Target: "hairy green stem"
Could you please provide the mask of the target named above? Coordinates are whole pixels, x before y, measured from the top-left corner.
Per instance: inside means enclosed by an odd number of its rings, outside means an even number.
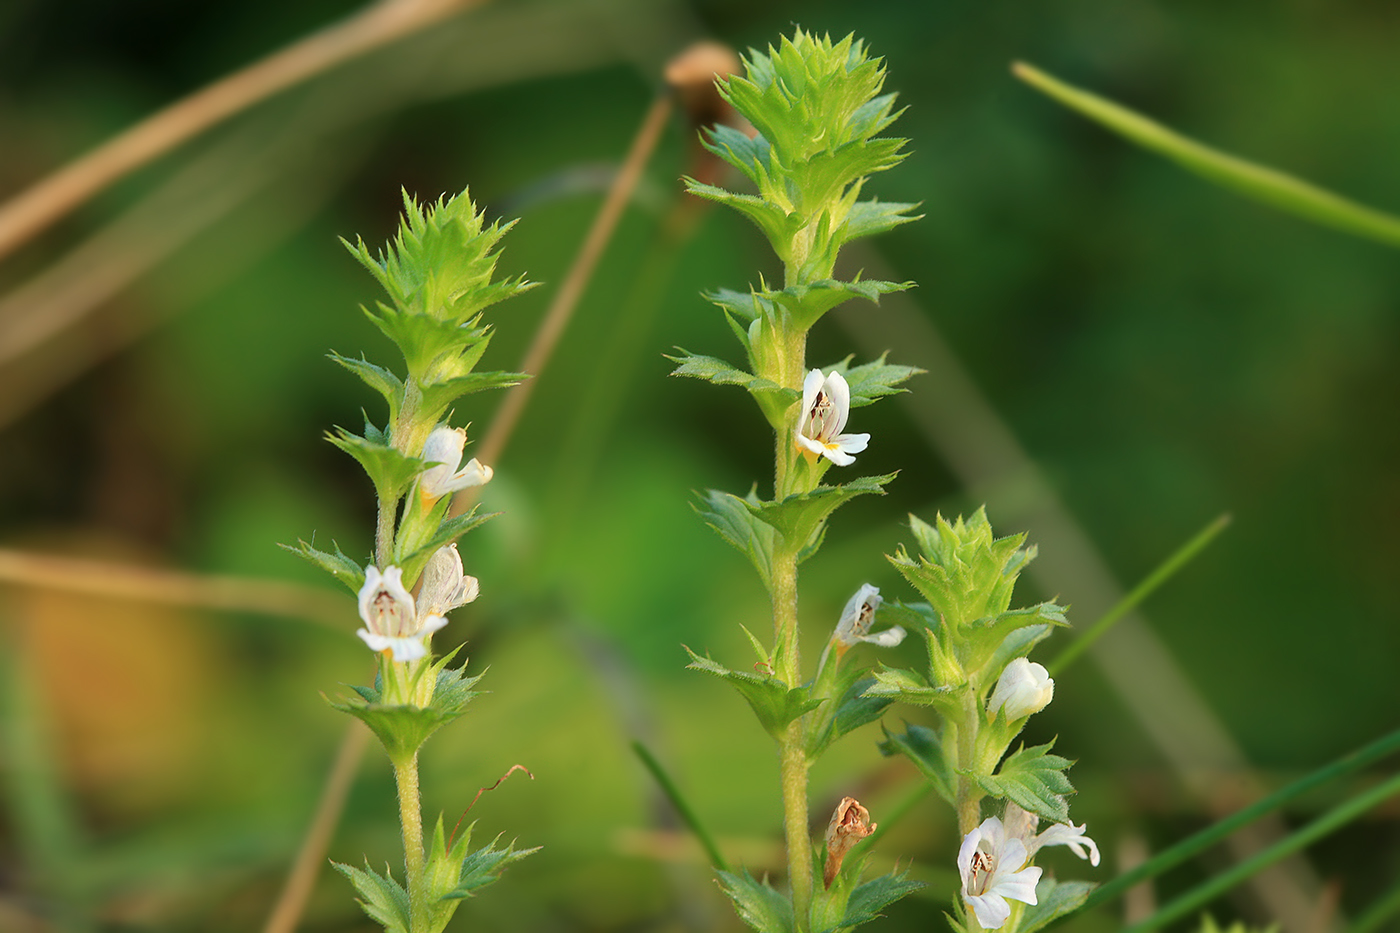
[[[799,930],[806,930],[812,890],[812,860],[807,797],[807,759],[804,740],[805,724],[801,718],[790,724],[780,740],[780,776],[783,801],[785,837],[794,910]],[[777,674],[790,688],[801,684],[801,672],[797,614],[797,564],[795,551],[787,547],[775,548],[772,565],[772,603],[779,664]]]
[[[958,771],[975,770],[981,765],[976,759],[977,736],[981,724],[980,707],[974,695],[965,698],[962,720],[957,726],[956,746],[958,759],[953,768]],[[957,789],[957,812],[960,836],[964,836],[981,823],[980,800],[983,794],[970,775],[959,773]]]
[[[405,853],[406,885],[410,901],[410,929],[415,933],[428,930],[426,892],[424,888],[425,858],[423,838],[417,757],[416,753],[406,762],[395,762],[395,773],[398,792],[402,835]]]

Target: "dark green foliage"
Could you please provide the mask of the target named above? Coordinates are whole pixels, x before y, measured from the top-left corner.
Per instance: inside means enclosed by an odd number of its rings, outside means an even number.
[[[409,897],[403,887],[393,878],[388,865],[383,875],[374,872],[367,863],[363,870],[346,864],[332,862],[333,866],[350,880],[360,895],[359,902],[367,915],[384,927],[387,933],[410,933]]]
[[[776,739],[795,720],[824,703],[821,698],[811,698],[808,686],[790,687],[770,673],[751,673],[729,670],[706,656],[701,656],[686,648],[692,660],[686,668],[711,673],[724,679],[734,686],[749,704],[765,730]]]
[[[1074,762],[1060,756],[1049,754],[1052,742],[1041,746],[1020,749],[1007,757],[994,776],[976,776],[977,783],[989,794],[1010,799],[1026,810],[1057,823],[1067,822],[1069,818],[1066,796],[1075,792],[1064,772]]]
[[[769,884],[766,877],[761,882],[754,879],[745,868],[737,872],[717,872],[721,886],[734,903],[737,912],[741,919],[759,933],[795,933],[796,929],[791,902]]]
[[[1098,885],[1092,882],[1078,881],[1059,881],[1052,877],[1043,877],[1036,887],[1037,904],[1025,906],[1017,933],[1032,933],[1045,927],[1057,918],[1076,910]]]

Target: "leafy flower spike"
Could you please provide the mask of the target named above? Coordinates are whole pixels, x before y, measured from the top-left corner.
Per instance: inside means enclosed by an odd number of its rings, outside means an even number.
[[[366,580],[359,593],[359,611],[367,627],[359,629],[356,634],[375,652],[391,650],[395,662],[413,661],[426,656],[427,650],[423,643],[423,638],[446,625],[446,618],[433,613],[420,620],[412,595],[404,588],[401,580],[402,568],[390,565],[382,574],[372,564],[365,568]]]
[[[876,612],[883,601],[878,588],[865,583],[846,604],[832,639],[838,644],[847,648],[859,642],[867,642],[883,647],[892,647],[901,643],[907,633],[903,627],[895,626],[874,634],[868,634]]]
[[[447,494],[489,482],[493,475],[492,468],[484,465],[474,458],[458,471],[466,439],[466,432],[461,428],[439,427],[431,432],[423,448],[422,461],[435,465],[424,471],[419,478],[419,495],[426,505]]]
[[[797,444],[811,454],[824,456],[838,466],[848,466],[854,462],[854,454],[866,450],[870,434],[842,434],[848,418],[850,403],[849,387],[844,377],[836,370],[825,376],[820,369],[813,369],[805,376],[801,414],[796,437]]]
[[[1014,836],[1009,837],[1001,821],[995,817],[989,817],[965,836],[957,860],[962,883],[961,893],[964,901],[973,911],[979,924],[986,930],[1000,929],[1010,916],[1008,897],[1034,906],[1037,902],[1035,889],[1043,871],[1038,867],[1023,867],[1028,859],[1028,851],[1024,841]]]

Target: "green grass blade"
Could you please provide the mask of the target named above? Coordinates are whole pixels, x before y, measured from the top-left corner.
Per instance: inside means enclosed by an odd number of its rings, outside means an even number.
[[[1213,149],[1109,100],[1064,83],[1029,65],[1017,62],[1011,69],[1018,78],[1063,104],[1141,146],[1173,160],[1187,170],[1241,194],[1309,220],[1388,245],[1400,247],[1400,218],[1341,196],[1293,176]]]
[[[1086,910],[1117,897],[1136,884],[1169,870],[1211,847],[1240,828],[1260,818],[1291,801],[1340,776],[1360,769],[1400,750],[1400,730],[1396,730],[1252,804],[1160,853],[1151,859],[1096,889],[1086,900],[1080,910]]]
[[[24,649],[22,636],[20,649],[0,652],[0,756],[5,761],[3,790],[5,802],[27,871],[33,874],[57,930],[67,933],[84,933],[93,929],[78,819],[59,773],[31,652]]]
[[[704,848],[713,867],[721,871],[730,871],[730,867],[720,852],[713,838],[701,824],[694,811],[681,794],[678,788],[658,761],[640,741],[633,741],[631,745],[635,753],[656,781],[683,821]]]
[[[1191,913],[1260,871],[1340,828],[1375,806],[1400,792],[1400,774],[1338,806],[1281,841],[1213,878],[1174,900],[1147,919],[1126,929],[1123,933],[1146,933],[1160,928],[1170,922]]]
[[[1373,933],[1380,928],[1385,921],[1400,915],[1400,883],[1397,883],[1384,895],[1373,903],[1359,919],[1348,929],[1348,933]]]
[[[1232,519],[1228,512],[1216,518],[1174,553],[1073,642],[1066,647],[1048,666],[1050,673],[1056,677],[1114,625],[1193,559],[1227,527]]]

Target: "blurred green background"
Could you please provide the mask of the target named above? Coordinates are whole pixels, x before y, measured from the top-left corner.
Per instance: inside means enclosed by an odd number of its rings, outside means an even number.
[[[1052,495],[1119,586],[1131,586],[1215,515],[1233,513],[1228,532],[1144,607],[1148,624],[1266,782],[1311,769],[1397,724],[1400,272],[1395,254],[1222,193],[1084,122],[1012,79],[1008,63],[1023,58],[1228,150],[1283,168],[1382,208],[1400,209],[1400,7],[1364,0],[1237,5],[1106,0],[904,3],[498,0],[299,85],[145,166],[0,263],[0,288],[30,290],[2,305],[0,327],[112,262],[118,271],[75,323],[0,369],[0,545],[152,566],[332,586],[275,544],[315,535],[367,553],[374,510],[368,481],[320,435],[379,412],[373,394],[323,357],[328,348],[390,362],[387,345],[355,309],[378,295],[336,237],[382,243],[395,227],[401,186],[424,199],[467,187],[492,216],[520,217],[500,263],[545,285],[491,313],[499,329],[483,367],[514,370],[672,56],[698,38],[762,47],[792,27],[860,36],[886,61],[912,155],[866,189],[883,199],[923,202],[925,216],[850,256],[851,269],[920,285],[906,297],[832,316],[813,338],[813,364],[890,349],[894,360],[928,368],[907,396],[856,412],[853,428],[874,436],[856,471],[901,472],[888,497],[843,509],[803,580],[804,616],[814,654],[860,582],[911,597],[881,556],[909,537],[903,515],[967,512],[984,502],[999,532],[1028,531],[1048,570],[1023,584],[1021,602],[1057,595],[1084,626],[1108,607],[1113,591],[1072,585],[1095,574],[1046,509]],[[742,491],[771,473],[768,429],[743,393],[667,378],[671,347],[737,358],[721,317],[697,293],[780,273],[755,230],[739,217],[700,210],[676,237],[680,175],[695,170],[694,129],[675,116],[484,497],[501,515],[461,547],[484,593],[437,640],[463,642],[490,692],[424,753],[425,808],[449,819],[515,762],[530,767],[477,804],[478,833],[546,847],[459,911],[454,930],[733,930],[739,925],[627,745],[640,738],[659,755],[737,861],[776,871],[779,809],[772,747],[740,700],[719,682],[683,670],[683,643],[738,668],[749,661],[738,623],[764,630],[767,601],[751,569],[690,511],[694,489]],[[265,615],[209,612],[9,586],[0,615],[7,642],[4,818],[0,818],[0,930],[243,930],[260,928],[307,823],[346,723],[319,698],[369,674],[350,602],[340,628]],[[0,6],[0,194],[9,195],[180,96],[359,8],[343,0],[217,4],[11,0]],[[1209,821],[1209,809],[1096,664],[1071,667],[1027,735],[1077,759],[1075,814],[1106,849],[1105,867],[1049,858],[1064,877],[1106,878],[1134,843],[1156,848]],[[881,846],[932,886],[890,910],[887,929],[941,929],[958,841],[947,815],[925,802]],[[1400,829],[1393,804],[1312,853],[1342,913],[1358,911],[1400,874]],[[912,771],[878,756],[873,727],[844,740],[813,773],[814,820],[850,792],[879,814],[909,793]],[[375,749],[362,766],[330,856],[400,863],[390,772]],[[370,930],[343,879],[323,871],[304,930]],[[476,395],[456,407],[479,437],[501,396]],[[1224,864],[1223,853],[1161,883],[1166,893]],[[1216,906],[1218,916],[1268,917],[1246,898]],[[1071,930],[1114,929],[1116,907],[1076,921]],[[1013,437],[1029,460],[997,459],[997,438]],[[1361,784],[1307,802],[1295,820]],[[887,659],[912,666],[916,641]]]

